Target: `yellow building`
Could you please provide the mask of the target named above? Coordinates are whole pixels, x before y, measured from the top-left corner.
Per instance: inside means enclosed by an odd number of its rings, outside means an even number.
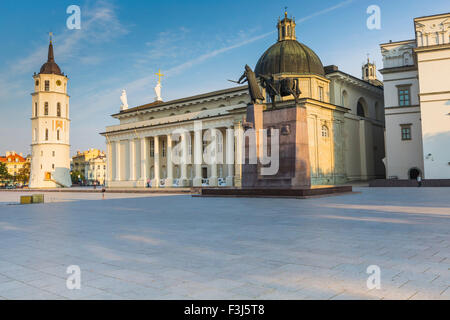
[[[78,151],[76,155],[72,157],[72,171],[78,171],[84,176],[86,184],[92,185],[95,181],[99,184],[104,184],[106,177],[106,156],[104,152],[97,149],[92,148],[88,150],[83,152]]]
[[[5,164],[9,174],[14,177],[18,175],[21,169],[26,167],[30,168],[31,159],[30,155],[25,158],[22,153],[18,154],[14,151],[6,151],[6,155],[3,157],[0,156],[0,162],[6,163]]]

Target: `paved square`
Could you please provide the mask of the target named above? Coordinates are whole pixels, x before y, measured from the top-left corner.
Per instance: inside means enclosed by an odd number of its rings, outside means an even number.
[[[31,205],[10,205],[18,200],[19,192],[0,192],[0,299],[450,299],[450,190],[446,188],[355,188],[359,193],[312,199],[195,198],[188,195],[155,195],[107,194],[104,201],[98,193],[48,193],[45,198],[50,203]],[[70,290],[66,288],[67,268],[70,264],[81,267],[81,290]],[[381,268],[381,289],[368,289],[366,268],[375,264]]]

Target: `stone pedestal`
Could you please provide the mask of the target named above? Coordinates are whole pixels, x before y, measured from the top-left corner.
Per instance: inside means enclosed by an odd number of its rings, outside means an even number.
[[[273,129],[279,130],[279,169],[277,173],[273,175],[261,175],[261,168],[263,167],[258,156],[258,164],[249,164],[249,151],[255,150],[248,145],[252,139],[246,139],[245,144],[245,162],[242,168],[242,188],[266,187],[281,188],[307,188],[311,187],[309,152],[307,120],[306,108],[300,104],[294,104],[273,110],[264,110],[263,105],[249,105],[247,109],[247,120],[246,129],[254,129],[250,136],[256,138],[256,150],[258,155],[267,154],[267,150],[261,149],[264,148],[259,137],[263,133],[261,129],[268,129],[269,133],[267,139],[267,148],[270,148],[272,136],[274,133]]]

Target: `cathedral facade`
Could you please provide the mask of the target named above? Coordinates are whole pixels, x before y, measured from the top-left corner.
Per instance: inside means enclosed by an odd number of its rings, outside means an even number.
[[[242,186],[242,166],[243,138],[238,132],[242,132],[246,122],[246,109],[251,100],[246,85],[164,102],[159,100],[145,105],[125,109],[113,115],[121,123],[106,128],[102,135],[106,138],[107,150],[107,186],[112,187],[143,187],[149,184],[153,187],[221,186]],[[372,70],[372,76],[363,79],[359,79],[339,70],[336,66],[323,67],[321,60],[314,51],[296,40],[295,21],[286,15],[277,23],[278,41],[265,52],[256,64],[255,73],[259,80],[265,77],[276,79],[292,78],[297,82],[301,92],[297,102],[306,108],[308,133],[311,185],[341,184],[352,180],[365,180],[384,177],[384,131],[383,90],[376,78],[376,68],[368,62],[363,68]],[[232,157],[235,161],[195,162],[196,150],[205,150],[213,142],[205,136],[208,129],[215,129],[220,133],[214,141],[215,148],[227,161]],[[188,162],[174,164],[172,150],[182,143],[186,143]],[[275,108],[282,108],[295,98],[291,96],[275,97]],[[273,108],[270,93],[260,88],[265,99],[264,108]],[[174,135],[175,130],[183,130],[185,136]]]

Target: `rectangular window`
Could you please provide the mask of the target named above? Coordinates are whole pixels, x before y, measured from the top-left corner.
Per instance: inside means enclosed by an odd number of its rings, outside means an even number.
[[[320,86],[319,86],[318,90],[319,94],[319,99],[320,101],[324,101],[324,88]]]
[[[411,140],[411,125],[401,125],[401,136],[402,140]]]
[[[164,139],[162,142],[162,157],[166,157],[166,145]]]
[[[150,157],[154,157],[154,141],[152,140],[150,140]]]
[[[49,88],[49,80],[45,80],[45,91],[50,91]]]
[[[399,106],[408,106],[411,104],[410,97],[410,86],[400,86],[402,87],[398,87],[398,94],[399,102]]]

